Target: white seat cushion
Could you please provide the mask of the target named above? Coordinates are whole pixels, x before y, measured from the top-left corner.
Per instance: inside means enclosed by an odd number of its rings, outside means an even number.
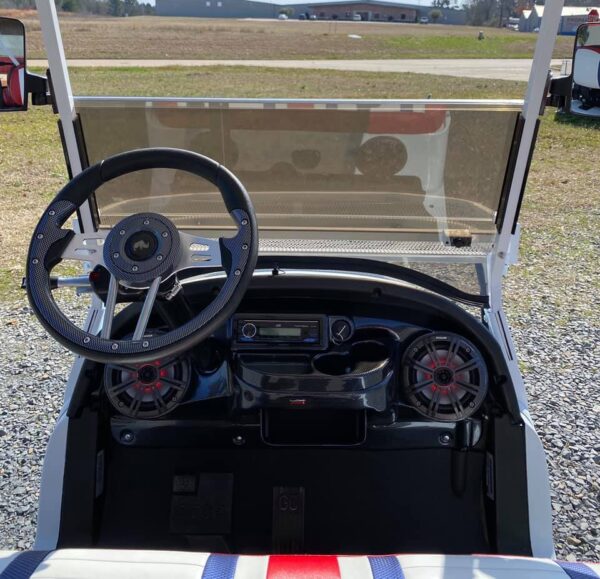
[[[163,551],[64,549],[49,554],[39,565],[31,577],[35,579],[94,579],[98,578],[121,579],[295,579],[569,579],[570,575],[557,563],[550,560],[521,557],[489,556],[402,555],[394,556],[259,556],[211,555],[204,553]],[[16,552],[0,551],[0,575],[16,556]],[[600,565],[589,563],[582,569],[592,577],[599,577]],[[585,575],[572,575],[584,579]]]

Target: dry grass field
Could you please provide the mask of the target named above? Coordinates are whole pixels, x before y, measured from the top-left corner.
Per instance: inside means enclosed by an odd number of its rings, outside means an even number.
[[[465,26],[427,25],[365,22],[249,20],[149,17],[114,18],[62,14],[60,18],[65,50],[68,58],[207,59],[369,59],[430,58],[528,58],[532,56],[536,35],[501,29],[485,28],[485,41],[477,41],[478,28]],[[44,54],[39,21],[35,12],[18,14],[26,24],[28,35],[28,54],[30,58],[43,58]],[[572,37],[558,37],[555,58],[569,58],[572,51]],[[361,39],[349,38],[348,34],[359,35]]]

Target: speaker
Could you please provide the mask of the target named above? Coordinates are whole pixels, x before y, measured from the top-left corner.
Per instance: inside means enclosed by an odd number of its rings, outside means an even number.
[[[481,354],[473,344],[466,339],[456,334],[450,333],[432,332],[419,337],[410,344],[404,354],[402,362],[403,372],[403,381],[402,386],[404,394],[412,406],[424,416],[441,421],[456,421],[465,419],[474,414],[482,405],[488,390],[488,374],[485,362]]]
[[[362,144],[358,151],[355,161],[356,167],[363,175],[390,178],[400,172],[405,166],[408,160],[408,153],[406,147],[402,141],[395,137],[379,135],[369,139]]]
[[[121,414],[132,418],[149,419],[163,416],[172,411],[183,399],[190,385],[191,367],[188,358],[173,357],[148,363],[127,365],[121,364],[106,364],[104,371],[104,385],[107,396],[114,408]]]

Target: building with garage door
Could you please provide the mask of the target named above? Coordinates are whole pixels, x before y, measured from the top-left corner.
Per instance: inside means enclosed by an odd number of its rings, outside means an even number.
[[[421,10],[413,5],[404,5],[393,2],[381,1],[372,2],[361,0],[351,1],[322,3],[308,5],[310,13],[316,15],[319,19],[346,20],[360,19],[364,21],[381,21],[414,22],[418,21]]]
[[[391,0],[312,0],[301,2],[293,0],[156,0],[156,13],[160,16],[180,16],[214,18],[276,18],[283,11],[292,18],[302,18],[313,17],[326,20],[357,20],[388,22],[418,22],[420,18],[430,14],[432,7],[398,2]],[[454,9],[437,9],[441,15],[437,22],[444,24],[466,24],[466,14],[464,10]]]
[[[600,7],[566,6],[563,9],[558,32],[562,35],[575,35],[578,26],[590,20],[594,20],[600,11]],[[526,32],[531,32],[539,30],[543,18],[544,10],[544,6],[539,6],[535,5],[531,10],[524,10],[521,15],[519,22],[519,31]]]

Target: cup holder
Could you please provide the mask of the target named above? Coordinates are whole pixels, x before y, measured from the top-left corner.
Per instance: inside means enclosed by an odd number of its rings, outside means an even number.
[[[315,357],[313,361],[313,366],[315,370],[323,374],[335,376],[353,374],[363,374],[375,370],[388,360],[390,356],[389,349],[383,343],[373,340],[364,340],[366,341],[355,342],[347,352],[334,352],[321,354]]]

